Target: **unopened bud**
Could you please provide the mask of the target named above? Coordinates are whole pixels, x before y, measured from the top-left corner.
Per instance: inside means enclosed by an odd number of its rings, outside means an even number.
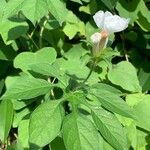
[[[95,33],[91,36],[91,40],[93,44],[93,47],[92,52],[94,57],[99,57],[100,53],[100,51],[106,47],[108,40],[108,36],[109,36],[108,32],[104,31],[103,31],[100,33],[97,32]]]

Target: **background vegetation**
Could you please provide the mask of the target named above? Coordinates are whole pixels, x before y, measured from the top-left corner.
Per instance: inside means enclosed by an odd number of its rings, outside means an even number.
[[[143,150],[150,149],[150,94],[149,96],[150,85],[150,0],[0,0],[0,97],[0,145],[1,149],[16,150],[38,149],[67,150],[109,150],[113,149],[122,150],[128,149]],[[94,68],[93,72],[88,80],[84,82],[91,68],[91,51],[92,45],[90,39],[91,35],[99,30],[96,26],[92,17],[98,10],[109,11],[122,17],[131,18],[129,26],[125,31],[111,35],[109,42],[108,47],[102,51],[99,61]]]

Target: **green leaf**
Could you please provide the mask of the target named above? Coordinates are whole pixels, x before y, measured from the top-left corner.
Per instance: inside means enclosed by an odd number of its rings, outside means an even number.
[[[14,61],[14,66],[15,68],[19,68],[23,70],[25,72],[27,72],[27,70],[30,70],[30,66],[34,64],[35,66],[35,64],[46,63],[52,64],[56,59],[56,53],[54,49],[52,48],[46,47],[44,48],[43,48],[37,52],[36,53],[30,52],[24,52],[18,55],[17,56]]]
[[[20,123],[25,117],[31,113],[31,110],[33,110],[33,108],[29,107],[30,108],[26,107],[20,110],[15,111],[14,116],[13,123],[13,127],[16,128],[18,127]]]
[[[94,121],[103,137],[116,149],[119,150],[123,150],[127,149],[127,139],[125,133],[121,124],[115,116],[111,113],[101,108],[97,109],[93,109],[92,112],[92,116]]]
[[[11,44],[13,41],[14,40],[18,38],[22,35],[26,33],[28,29],[28,27],[27,23],[18,19],[13,18],[11,19],[7,20],[9,19],[4,20],[6,21],[0,22],[0,33],[6,45]]]
[[[0,43],[0,60],[4,60],[8,61],[9,60],[13,60],[16,55],[16,53],[14,49],[9,45],[10,46],[6,46],[1,40]]]
[[[5,0],[1,0],[0,3],[0,22],[2,20],[4,13],[5,8],[7,3],[6,2]]]
[[[131,19],[131,23],[135,22],[136,21],[141,28],[145,31],[149,31],[150,29],[150,13],[143,0],[134,0],[126,2],[125,0],[119,0],[118,4],[117,2],[117,6],[116,8],[119,12],[119,13],[122,17],[129,18]]]
[[[66,150],[65,147],[63,140],[61,137],[58,137],[54,139],[50,144],[51,149],[54,150],[60,150],[61,147],[61,150]]]
[[[69,77],[68,77],[63,73],[65,72],[61,70],[60,66],[56,63],[51,64],[49,63],[38,63],[30,66],[31,70],[37,73],[39,73],[43,75],[55,77],[59,80],[63,87],[66,88],[67,85],[68,87],[68,83]]]
[[[10,100],[3,100],[0,104],[0,139],[3,143],[4,144],[8,136],[9,132],[11,128],[13,117],[13,106]]]
[[[65,73],[70,75],[81,79],[86,78],[88,73],[89,73],[90,70],[89,69],[86,65],[89,60],[89,56],[85,54],[88,52],[83,48],[81,44],[79,44],[71,48],[68,52],[64,54],[64,58],[61,58],[57,60],[58,63],[62,71],[65,72]],[[93,74],[94,76],[94,71]]]
[[[74,24],[66,23],[65,27],[63,29],[64,33],[70,38],[68,39],[71,39],[76,35],[79,30],[78,24]]]
[[[62,107],[60,105],[60,101],[47,101],[42,104],[37,108],[36,109],[32,114],[30,119],[29,130],[29,142],[32,144],[36,145],[40,147],[42,147],[48,144],[54,139],[57,137],[60,132],[62,121],[64,114]]]
[[[93,123],[87,118],[83,116],[76,114],[72,114],[70,115],[69,115],[65,118],[62,129],[64,142],[67,150],[99,150],[100,148],[98,134],[99,134],[96,129]]]
[[[9,86],[4,94],[1,99],[19,99],[17,100],[24,99],[29,99],[42,95],[46,94],[52,87],[52,85],[46,81],[42,79],[37,79],[32,77],[26,76],[21,76],[19,77],[15,77],[14,80]]]
[[[4,19],[7,18],[11,17],[11,16],[16,14],[20,11],[22,11],[25,16],[31,21],[34,23],[37,21],[38,21],[44,16],[48,14],[47,1],[48,0],[41,0],[43,1],[39,0],[12,0],[7,3],[7,6],[4,12]]]
[[[52,0],[47,0],[47,3],[48,9],[52,15],[57,19],[55,20],[58,20],[61,25],[63,21],[64,22],[66,19],[67,13],[68,15],[68,10],[66,8],[65,3],[61,0],[54,0],[56,1]]]
[[[142,88],[142,91],[145,92],[149,90],[150,90],[150,73],[144,72],[145,71],[141,69],[139,72],[138,77],[140,84]]]
[[[105,92],[109,92],[119,96],[123,95],[122,94],[122,92],[116,88],[108,84],[102,83],[98,83],[91,86],[93,87],[90,87],[98,93],[102,91]]]
[[[29,147],[29,142],[28,144],[29,136],[29,120],[22,120],[19,125],[18,130],[18,140],[21,144],[24,149],[30,148]]]
[[[119,63],[111,69],[108,73],[108,79],[114,84],[119,86],[128,91],[133,92],[141,92],[141,88],[139,84],[139,82],[137,76],[136,70],[132,64],[126,61],[123,61]]]
[[[116,4],[118,0],[106,0],[108,1],[104,0],[100,0],[111,10],[113,10],[116,5]]]
[[[119,97],[120,95],[120,94],[119,90],[116,89],[108,85],[102,84],[96,84],[91,87],[90,92],[91,94],[97,97],[100,102],[102,106],[111,111],[117,113],[126,117],[133,118],[135,119],[136,117],[132,108],[131,109],[123,99]]]
[[[136,113],[137,113],[137,117],[138,117],[136,121],[136,124],[141,127],[149,131],[150,131],[150,112],[149,114],[150,106],[150,95],[138,94],[131,94],[133,95],[129,95],[127,98],[127,102],[134,108]]]

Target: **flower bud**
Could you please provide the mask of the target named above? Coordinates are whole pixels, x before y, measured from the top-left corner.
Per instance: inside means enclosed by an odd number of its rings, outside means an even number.
[[[108,36],[109,36],[108,32],[104,31],[100,32],[102,33],[97,32],[95,33],[91,36],[91,40],[93,44],[92,53],[94,57],[99,57],[100,55],[100,51],[106,47],[108,40]]]

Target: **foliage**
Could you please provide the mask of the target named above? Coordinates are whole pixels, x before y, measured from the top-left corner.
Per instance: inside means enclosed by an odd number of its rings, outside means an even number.
[[[150,4],[150,0],[65,0],[0,0],[0,102],[0,149],[15,150],[33,149],[70,150],[125,150],[129,149],[142,150],[148,150],[150,147],[150,78],[150,13],[149,9]],[[94,33],[99,31],[94,22],[92,17],[98,10],[108,11],[126,18],[130,18],[130,22],[129,26],[125,31],[113,34],[110,37],[107,47],[101,51],[99,59],[94,59],[91,53],[93,45],[90,40],[90,36]]]

